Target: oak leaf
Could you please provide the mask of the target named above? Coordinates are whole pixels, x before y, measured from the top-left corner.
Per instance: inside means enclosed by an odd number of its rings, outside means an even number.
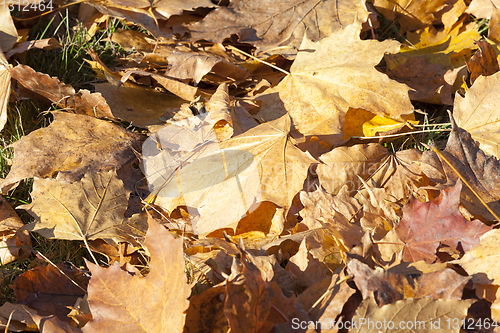
[[[380,243],[389,242],[394,239],[393,234],[400,240],[401,244],[379,244],[380,247],[389,246],[402,249],[402,260],[408,262],[423,260],[427,262],[434,262],[437,258],[435,254],[439,245],[444,244],[456,249],[462,249],[466,252],[479,242],[479,236],[492,229],[479,220],[468,221],[462,216],[458,209],[460,201],[460,193],[463,186],[459,181],[454,187],[441,191],[441,195],[437,198],[428,202],[421,202],[413,197],[403,208],[403,218],[398,224]]]
[[[140,151],[142,136],[125,130],[117,125],[91,117],[60,112],[53,112],[54,120],[48,127],[36,130],[25,136],[11,145],[14,149],[14,156],[12,168],[6,178],[0,182],[1,193],[5,193],[16,186],[18,182],[26,178],[35,177],[44,178],[57,176],[60,180],[74,181],[80,179],[87,170],[95,172],[117,169],[131,161],[136,159],[133,150]]]
[[[188,298],[192,287],[187,283],[182,238],[176,239],[162,226],[151,218],[148,220],[149,226],[145,241],[145,245],[151,257],[149,265],[150,273],[144,277],[134,276],[119,267],[118,263],[113,264],[108,269],[86,262],[92,274],[88,288],[88,300],[93,319],[84,326],[83,332],[182,332],[185,321],[185,312],[189,304]]]
[[[124,217],[131,191],[125,189],[122,181],[116,177],[116,171],[96,173],[88,173],[79,181],[72,183],[62,182],[55,179],[41,179],[35,178],[32,195],[33,200],[31,204],[20,206],[38,219],[41,223],[31,223],[27,228],[40,234],[47,238],[52,238],[88,241],[98,239],[105,239],[111,244],[127,241],[136,243],[135,238],[143,236],[145,228],[144,217],[138,214],[128,218]]]
[[[374,68],[380,61],[384,53],[397,53],[400,45],[397,41],[388,41],[380,42],[373,40],[361,40],[359,36],[362,24],[356,22],[335,33],[315,44],[306,38],[302,41],[301,49],[290,69],[290,74],[279,85],[279,95],[291,117],[295,128],[304,135],[333,135],[333,140],[340,142],[343,138],[342,129],[345,115],[349,107],[364,109],[374,114],[399,120],[404,115],[411,114],[413,109],[408,96],[409,88],[405,85],[392,80]]]

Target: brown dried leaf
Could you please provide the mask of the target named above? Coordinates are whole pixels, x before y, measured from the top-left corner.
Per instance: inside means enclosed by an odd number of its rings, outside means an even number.
[[[284,52],[289,55],[295,55],[304,35],[309,39],[315,41],[322,39],[342,27],[352,23],[357,19],[365,22],[368,14],[362,1],[343,1],[329,0],[325,1],[313,0],[302,1],[294,0],[286,0],[270,4],[267,0],[259,0],[247,1],[237,0],[230,3],[229,7],[220,7],[209,14],[200,22],[189,25],[193,39],[207,39],[220,44],[224,38],[228,38],[233,34],[238,34],[240,42],[245,42],[253,44],[260,50],[266,50],[275,48],[279,46],[288,45],[287,49],[272,50],[272,53]]]
[[[81,178],[87,170],[95,172],[117,169],[131,161],[136,159],[133,150],[139,151],[142,139],[140,135],[127,131],[121,127],[111,123],[91,117],[60,112],[53,112],[54,120],[48,127],[36,130],[12,144],[14,151],[14,158],[12,168],[7,176],[0,184],[1,192],[5,193],[16,186],[18,182],[26,178],[35,177],[43,178],[56,176],[60,180],[75,181]]]
[[[322,280],[326,275],[324,271],[325,267],[321,262],[313,257],[310,253],[306,246],[306,242],[307,241],[303,240],[300,245],[299,250],[295,255],[290,258],[287,264],[285,269],[295,275],[298,279],[302,286],[307,287],[311,286],[317,282]]]
[[[109,83],[104,83],[94,84],[96,91],[101,94],[109,106],[111,114],[116,118],[130,122],[133,126],[145,128],[152,125],[157,125],[164,124],[164,120],[160,119],[165,116],[165,110],[176,108],[186,102],[180,98],[160,92],[148,87],[141,86],[127,82],[118,88],[114,85]]]
[[[87,241],[101,238],[112,244],[125,241],[136,243],[136,238],[144,236],[145,225],[144,216],[137,214],[128,219],[124,217],[131,191],[125,189],[121,180],[117,178],[115,170],[96,174],[88,173],[79,181],[72,183],[63,182],[53,179],[35,179],[32,194],[32,204],[20,206],[41,222],[28,225],[28,230],[37,232],[47,238],[52,238]]]
[[[8,10],[7,6],[1,6],[0,9],[0,52],[7,53],[13,46],[17,41],[19,37],[11,15],[11,11]]]
[[[469,61],[467,66],[470,73],[470,81],[472,86],[476,80],[479,76],[489,76],[494,74],[500,70],[495,49],[488,41],[484,40],[479,40],[477,44],[479,48]]]
[[[347,267],[350,273],[354,275],[354,280],[364,299],[373,297],[379,306],[381,306],[408,298],[420,298],[429,297],[435,299],[462,299],[462,295],[463,289],[470,277],[465,277],[460,275],[450,268],[442,268],[440,264],[435,264],[437,271],[429,272],[421,272],[418,265],[411,266],[404,264],[397,265],[386,271],[374,270],[367,265],[356,259],[353,259],[348,262]]]
[[[243,251],[241,253],[241,260],[233,259],[231,274],[228,278],[226,285],[226,297],[224,307],[224,312],[227,318],[232,332],[257,332],[264,324],[273,304],[274,292],[269,283],[263,279],[259,268],[253,264],[248,254]]]
[[[149,265],[150,273],[145,277],[133,276],[120,268],[117,262],[108,268],[100,267],[88,262],[86,262],[92,274],[88,290],[88,300],[93,319],[84,326],[83,332],[182,332],[186,316],[184,312],[188,307],[189,303],[187,299],[191,291],[191,285],[187,284],[182,238],[176,239],[162,226],[150,218],[145,244],[151,256]],[[109,300],[115,300],[112,304]]]
[[[445,149],[440,157],[442,166],[448,180],[447,185],[456,183],[460,175],[468,182],[462,187],[461,202],[469,212],[476,216],[481,216],[487,220],[492,221],[497,219],[491,211],[498,217],[500,210],[500,189],[497,185],[500,181],[500,163],[498,159],[493,156],[487,155],[477,146],[470,133],[458,127],[453,118],[450,116],[453,129],[448,141]],[[450,163],[454,168],[449,167]],[[472,187],[473,191],[468,187]]]
[[[445,7],[447,0],[430,1],[392,0],[375,0],[373,4],[377,10],[389,20],[393,20],[397,18],[403,31],[399,32],[402,34],[406,31],[411,31],[431,25],[436,19],[435,13],[440,11]]]
[[[68,322],[70,319],[66,316],[70,311],[68,307],[73,306],[79,297],[83,297],[86,293],[88,279],[81,270],[67,269],[63,264],[59,264],[56,269],[52,264],[44,267],[37,267],[26,272],[17,277],[13,284],[13,288],[17,301],[22,304],[27,305],[36,309],[39,315],[56,315],[60,320]]]
[[[302,188],[309,165],[315,161],[310,155],[301,151],[290,142],[288,135],[291,121],[287,115],[279,119],[259,125],[238,136],[222,142],[206,141],[207,131],[201,126],[186,130],[191,133],[190,138],[177,145],[175,139],[176,134],[167,127],[165,132],[158,132],[159,139],[151,138],[146,141],[143,150],[145,171],[152,193],[156,196],[155,203],[171,212],[180,205],[197,208],[201,218],[192,220],[196,233],[207,233],[224,227],[233,228],[254,202],[270,201],[281,207],[290,207],[293,198]]]
[[[49,75],[37,72],[30,67],[25,65],[19,64],[11,70],[11,76],[15,79],[25,88],[47,99],[59,107],[75,113],[80,114],[97,117],[104,117],[114,119],[113,115],[106,101],[100,93],[91,93],[87,90],[81,90],[76,92],[72,86],[60,82],[58,78],[49,76]]]
[[[489,284],[500,285],[500,262],[499,258],[500,254],[500,230],[494,229],[484,234],[481,238],[479,244],[469,251],[460,259],[453,262],[459,264],[468,274],[472,276],[472,281],[477,284]]]

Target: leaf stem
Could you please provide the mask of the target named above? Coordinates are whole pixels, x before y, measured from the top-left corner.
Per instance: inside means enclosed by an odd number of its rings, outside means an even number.
[[[242,54],[255,60],[265,64],[273,68],[286,74],[286,75],[290,75],[291,74],[287,71],[281,68],[270,63],[253,56],[233,46],[229,45],[228,44],[227,48],[234,50]]]

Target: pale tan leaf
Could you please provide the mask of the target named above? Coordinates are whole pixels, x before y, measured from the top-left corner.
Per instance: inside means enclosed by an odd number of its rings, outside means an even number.
[[[152,192],[156,197],[155,203],[170,211],[179,205],[197,208],[200,217],[200,221],[193,220],[196,233],[207,233],[223,227],[235,228],[238,221],[248,210],[253,202],[271,201],[281,207],[289,207],[294,196],[302,187],[309,165],[316,160],[296,147],[287,139],[291,121],[287,115],[277,120],[259,125],[236,137],[222,142],[214,142],[210,140],[205,126],[187,128],[183,131],[191,133],[189,138],[179,144],[175,143],[179,138],[176,131],[172,132],[168,126],[164,132],[157,132],[158,138],[151,138],[145,141],[144,154],[144,169]]]
[[[305,135],[332,135],[337,142],[343,141],[343,121],[348,108],[361,108],[378,115],[402,121],[401,115],[412,114],[413,109],[408,96],[409,88],[405,85],[392,80],[384,74],[377,71],[374,67],[378,64],[385,53],[395,53],[399,51],[399,43],[392,40],[381,42],[374,40],[361,40],[359,36],[361,28],[361,23],[354,23],[317,43],[304,39],[301,48],[304,52],[299,52],[290,70],[291,74],[286,77],[278,86],[280,96],[293,121],[295,128]]]
[[[455,98],[455,104],[453,114],[458,126],[469,132],[474,140],[479,143],[480,148],[486,152],[500,158],[500,72],[489,76],[479,76],[463,98],[459,94]]]
[[[18,40],[18,35],[17,30],[12,19],[11,14],[7,7],[8,3],[4,5],[0,6],[0,51],[6,53],[11,50],[13,46]]]
[[[500,285],[500,230],[494,229],[481,236],[480,241],[475,247],[465,253],[465,255],[460,259],[453,262],[459,264],[468,274],[472,276],[472,281],[475,283]]]
[[[418,299],[410,298],[385,305],[379,308],[372,297],[363,301],[358,308],[355,315],[351,321],[358,324],[356,328],[350,328],[349,333],[370,333],[374,331],[375,324],[378,323],[376,328],[388,333],[397,332],[406,332],[423,333],[434,332],[443,333],[460,332],[460,325],[451,325],[456,319],[458,324],[467,316],[467,310],[473,302],[472,300],[449,300],[425,298]],[[368,319],[373,323],[370,328],[368,325]]]
[[[127,208],[130,192],[125,189],[121,180],[117,178],[115,170],[96,174],[88,173],[79,181],[70,184],[53,179],[35,179],[32,194],[33,200],[32,204],[20,206],[41,221],[28,225],[28,230],[37,232],[47,238],[53,238],[75,240],[89,240],[102,239],[119,242],[127,241],[136,243],[135,238],[144,236],[145,224],[144,217],[137,214],[130,218],[125,218],[124,215]]]

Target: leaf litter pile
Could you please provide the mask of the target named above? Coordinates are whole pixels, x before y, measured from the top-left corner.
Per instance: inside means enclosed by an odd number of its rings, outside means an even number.
[[[483,0],[389,1],[318,0],[269,2],[254,0],[208,1],[89,1],[80,7],[80,19],[91,33],[103,28],[114,16],[133,29],[116,30],[109,41],[128,52],[107,66],[91,48],[85,64],[98,74],[93,91],[76,88],[22,63],[29,49],[52,49],[60,46],[53,37],[29,42],[6,9],[0,9],[0,108],[0,127],[6,125],[9,100],[33,98],[52,103],[53,122],[14,142],[10,173],[0,181],[0,192],[5,196],[26,179],[34,178],[30,203],[19,206],[37,220],[25,225],[4,198],[0,203],[2,235],[0,255],[2,266],[33,254],[46,259],[43,253],[31,251],[34,232],[48,239],[77,240],[89,252],[85,267],[71,267],[66,263],[34,264],[11,285],[16,301],[0,306],[0,326],[11,331],[81,332],[500,332],[500,231],[495,227],[500,215],[500,2]],[[390,149],[401,138],[442,131],[425,122],[433,116],[414,106],[435,105],[449,122],[447,141],[418,142],[411,148]]]

